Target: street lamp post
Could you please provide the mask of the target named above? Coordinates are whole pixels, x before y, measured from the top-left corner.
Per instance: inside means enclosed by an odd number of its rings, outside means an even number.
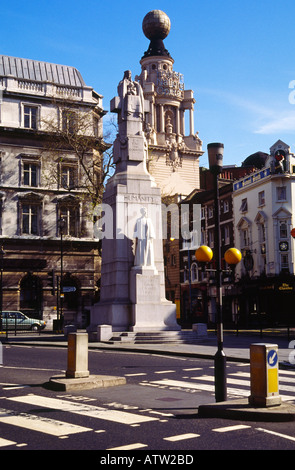
[[[60,234],[60,322],[62,322],[63,318],[63,267],[63,233],[66,223],[65,219],[61,217],[58,221],[58,223]]]
[[[219,176],[222,171],[224,145],[221,143],[211,143],[207,145],[209,161],[209,168],[214,177],[214,209],[215,219],[214,238],[216,267],[216,313],[217,317],[216,321],[217,333],[217,344],[218,348],[214,358],[215,370],[215,396],[216,402],[226,401],[227,397],[226,376],[226,357],[223,348],[223,329],[222,306],[222,280],[221,257],[220,228],[219,195],[219,189],[218,185],[219,181]]]
[[[3,260],[5,253],[3,249],[3,246],[1,246],[0,253],[0,260],[1,264],[0,269],[0,283],[1,287],[0,298],[0,329],[1,331],[3,327],[2,320],[3,302]]]

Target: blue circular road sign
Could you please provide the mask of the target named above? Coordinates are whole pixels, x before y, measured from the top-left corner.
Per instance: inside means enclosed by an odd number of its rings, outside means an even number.
[[[278,361],[278,355],[276,350],[271,349],[268,353],[267,356],[267,362],[270,367],[275,367]]]

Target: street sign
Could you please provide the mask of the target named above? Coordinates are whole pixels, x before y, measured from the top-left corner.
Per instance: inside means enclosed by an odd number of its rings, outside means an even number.
[[[275,367],[277,363],[278,359],[278,355],[276,350],[272,349],[268,351],[267,358],[267,362],[269,367]]]
[[[63,286],[63,293],[75,292],[76,291],[76,287],[72,286]]]

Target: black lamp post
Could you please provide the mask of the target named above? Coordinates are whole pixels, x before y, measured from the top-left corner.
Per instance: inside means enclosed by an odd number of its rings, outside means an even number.
[[[63,318],[63,267],[63,232],[66,225],[66,221],[65,219],[61,217],[58,221],[58,225],[60,233],[60,254],[61,252],[60,263],[60,322],[62,322]]]
[[[219,180],[219,176],[222,171],[224,144],[220,143],[211,143],[207,145],[209,161],[209,168],[214,177],[214,199],[215,227],[214,240],[216,264],[216,309],[217,319],[216,323],[217,327],[217,336],[218,348],[214,359],[215,369],[215,396],[216,402],[226,401],[227,397],[226,378],[226,357],[223,348],[223,330],[222,307],[222,278],[221,259],[220,226],[219,197],[219,189],[218,184]]]
[[[0,260],[1,264],[0,269],[0,283],[1,287],[0,296],[0,330],[2,330],[3,326],[2,320],[3,302],[3,260],[5,253],[4,249],[3,251],[3,246],[1,246],[0,253]]]

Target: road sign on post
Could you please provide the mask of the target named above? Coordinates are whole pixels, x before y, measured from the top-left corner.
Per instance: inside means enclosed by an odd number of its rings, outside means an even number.
[[[76,291],[76,287],[74,286],[63,286],[63,290],[62,288],[63,293],[67,293],[74,292]]]
[[[278,365],[278,346],[274,344],[269,344],[258,343],[250,345],[250,365],[251,387],[251,394],[249,398],[249,404],[257,406],[266,407],[280,405],[281,403],[281,398],[279,394]]]

